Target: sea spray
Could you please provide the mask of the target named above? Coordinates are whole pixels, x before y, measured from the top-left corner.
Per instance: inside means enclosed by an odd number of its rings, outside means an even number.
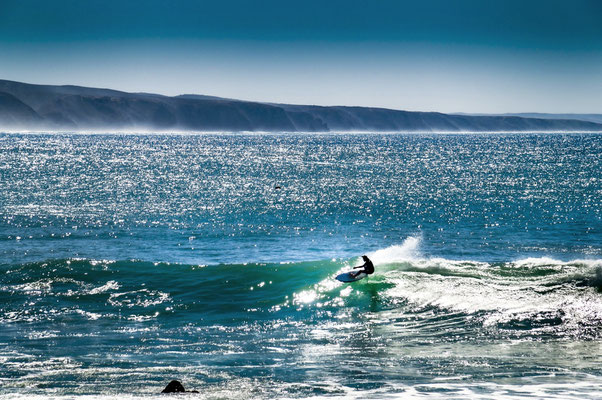
[[[411,236],[404,240],[402,244],[390,246],[386,248],[377,250],[369,253],[368,255],[375,265],[383,265],[402,262],[408,262],[416,259],[419,255],[418,249],[420,244],[420,238]]]

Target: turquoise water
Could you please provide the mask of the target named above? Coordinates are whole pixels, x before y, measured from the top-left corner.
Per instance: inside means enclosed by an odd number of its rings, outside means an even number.
[[[146,397],[158,393],[170,379],[180,379],[186,388],[201,390],[200,398],[516,398],[598,398],[602,380],[602,134],[514,134],[418,135],[344,134],[130,135],[4,134],[0,142],[0,398],[29,397]],[[341,284],[332,277],[361,263],[361,254],[368,254],[376,266],[376,274],[354,284]]]

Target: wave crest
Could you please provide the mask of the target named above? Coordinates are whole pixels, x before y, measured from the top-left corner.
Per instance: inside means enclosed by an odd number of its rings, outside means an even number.
[[[434,310],[443,318],[460,313],[465,320],[478,320],[486,327],[499,327],[506,329],[550,330],[554,332],[581,332],[586,325],[590,330],[602,323],[602,259],[564,261],[546,257],[491,263],[479,261],[424,257],[420,252],[420,238],[409,237],[400,244],[368,253],[377,268],[375,274],[359,282],[344,285],[333,278],[339,273],[348,270],[362,260],[357,258],[281,264],[231,264],[204,266],[128,261],[88,260],[50,260],[45,262],[2,267],[0,282],[0,300],[4,305],[0,313],[0,321],[14,322],[46,319],[58,320],[76,315],[90,319],[109,318],[147,319],[152,318],[177,318],[183,321],[203,318],[246,319],[253,317],[276,318],[279,312],[289,313],[295,309],[332,317],[337,314],[387,311],[393,315]],[[26,301],[29,308],[23,310]]]

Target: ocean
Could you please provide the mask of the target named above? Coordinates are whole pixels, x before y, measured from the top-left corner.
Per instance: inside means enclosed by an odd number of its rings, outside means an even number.
[[[156,397],[170,380],[177,379],[199,399],[280,399],[315,398],[386,399],[601,398],[602,386],[602,134],[512,134],[0,134],[0,399],[29,398],[92,399]],[[360,264],[364,253],[374,261],[376,273],[358,282],[343,285],[333,277]]]

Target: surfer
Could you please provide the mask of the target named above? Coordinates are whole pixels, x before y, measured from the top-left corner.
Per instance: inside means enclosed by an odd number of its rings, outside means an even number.
[[[349,275],[350,275],[354,278],[358,276],[362,272],[367,274],[368,275],[373,274],[375,270],[372,261],[365,255],[362,256],[362,257],[364,261],[364,264],[353,269],[364,268],[356,272],[350,272]]]

